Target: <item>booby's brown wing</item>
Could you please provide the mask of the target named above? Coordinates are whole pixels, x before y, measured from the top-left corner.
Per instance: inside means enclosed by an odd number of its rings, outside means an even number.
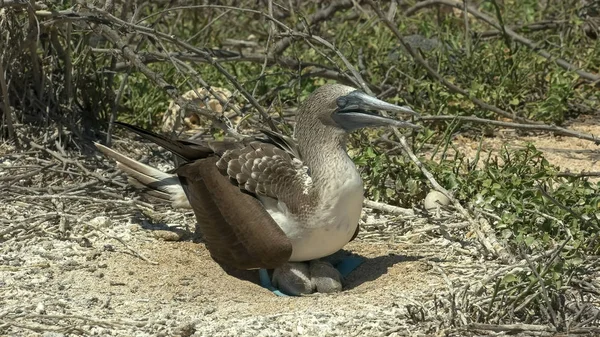
[[[266,162],[280,158],[274,154],[289,156],[287,153],[272,143],[264,143],[254,138],[244,142],[206,142],[171,139],[124,123],[119,124],[171,151],[188,162],[175,169],[174,173],[178,175],[182,187],[196,216],[199,226],[212,257],[219,263],[241,269],[266,268],[274,268],[288,261],[292,251],[291,243],[285,234],[268,213],[260,201],[254,196],[254,192],[250,190],[243,191],[231,181],[225,171],[220,171],[216,165],[220,155],[233,154],[240,150],[244,153],[255,153],[258,148],[258,154],[264,155]]]
[[[292,252],[292,247],[288,238],[267,212],[259,200],[253,196],[242,192],[240,188],[231,183],[228,177],[221,174],[216,165],[218,157],[213,156],[182,165],[176,171],[196,216],[200,230],[213,259],[220,263],[240,269],[267,268],[268,269],[277,267],[288,261]]]

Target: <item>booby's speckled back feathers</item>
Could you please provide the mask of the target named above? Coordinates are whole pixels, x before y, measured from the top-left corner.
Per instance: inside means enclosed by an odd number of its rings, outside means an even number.
[[[309,190],[312,184],[312,179],[308,173],[308,169],[299,158],[294,158],[287,152],[271,144],[257,142],[253,142],[244,148],[226,151],[216,163],[222,173],[227,175],[246,191],[257,195],[275,198],[291,206],[292,213],[294,213],[294,204],[302,203],[302,199],[308,198]]]

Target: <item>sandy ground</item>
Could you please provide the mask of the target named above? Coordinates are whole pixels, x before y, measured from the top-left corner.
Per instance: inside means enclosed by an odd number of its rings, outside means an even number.
[[[525,134],[512,130],[503,129],[495,132],[494,137],[487,137],[483,139],[481,146],[482,151],[480,158],[485,159],[490,151],[497,155],[504,145],[510,150],[522,148],[528,143],[534,144],[536,148],[542,152],[549,163],[560,168],[564,172],[578,173],[585,172],[600,172],[600,146],[590,141],[571,137],[557,136],[546,134]],[[600,138],[600,118],[595,116],[582,116],[576,120],[571,122],[568,128],[575,131],[594,135]],[[469,159],[475,158],[479,145],[479,139],[468,138],[460,135],[452,142],[460,152],[466,154]]]
[[[101,226],[104,236],[95,232],[79,243],[38,236],[35,241],[4,252],[0,266],[2,274],[0,292],[0,332],[8,336],[31,336],[36,329],[44,336],[90,335],[139,336],[217,336],[346,335],[351,336],[376,335],[401,328],[405,331],[419,330],[407,323],[406,306],[424,299],[430,299],[436,290],[446,288],[440,273],[432,270],[432,264],[457,263],[462,260],[472,263],[472,259],[456,257],[452,247],[457,245],[437,238],[425,243],[385,243],[357,241],[347,245],[347,251],[365,257],[365,262],[345,280],[345,289],[341,294],[282,298],[257,285],[257,272],[230,276],[212,261],[203,245],[187,241],[175,242],[157,239],[153,230],[123,221],[110,221],[103,217],[90,220],[93,226]],[[127,246],[115,241],[114,237],[120,238]]]
[[[256,284],[257,272],[234,276],[228,274],[212,261],[203,245],[179,237],[186,227],[193,227],[193,216],[163,208],[152,210],[128,203],[136,195],[119,188],[97,185],[72,192],[81,199],[41,198],[45,195],[57,195],[46,185],[65,186],[86,182],[80,175],[70,174],[61,181],[49,183],[42,174],[20,179],[15,171],[32,163],[45,165],[34,152],[26,156],[10,155],[10,148],[5,146],[1,161],[0,179],[5,182],[16,176],[11,192],[3,191],[0,198],[0,336],[257,336],[409,336],[443,335],[448,331],[442,323],[448,313],[443,307],[452,287],[480,281],[485,275],[498,269],[497,262],[487,260],[478,250],[478,245],[466,238],[466,231],[456,231],[446,238],[439,232],[422,229],[441,222],[448,224],[457,220],[447,214],[438,219],[419,213],[414,217],[405,219],[366,210],[361,221],[362,234],[345,248],[349,252],[364,256],[367,260],[346,279],[344,291],[338,294],[283,298],[274,295]],[[484,139],[485,149],[496,150],[503,144],[518,146],[531,139],[545,153],[550,162],[572,172],[599,171],[600,150],[590,142],[565,137],[535,136],[499,137]],[[599,124],[581,122],[572,128],[600,135]],[[463,139],[456,142],[458,148],[467,152],[476,150],[477,141]],[[423,315],[422,319],[415,318],[414,308]],[[99,191],[107,189],[109,193],[99,197]]]

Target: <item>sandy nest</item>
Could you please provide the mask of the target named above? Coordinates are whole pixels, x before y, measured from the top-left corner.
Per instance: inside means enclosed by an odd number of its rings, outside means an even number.
[[[3,185],[0,224],[0,336],[65,336],[86,335],[109,336],[371,336],[479,335],[451,327],[448,323],[448,300],[458,288],[483,286],[487,275],[499,269],[501,264],[482,253],[480,245],[471,238],[463,219],[449,213],[427,214],[416,205],[415,216],[401,217],[366,209],[361,219],[362,233],[345,250],[365,257],[366,261],[345,280],[345,290],[338,294],[280,298],[256,284],[257,273],[230,276],[211,260],[203,244],[190,241],[188,228],[194,227],[194,216],[159,206],[151,207],[126,185],[125,179],[111,168],[112,164],[90,151],[85,156],[54,150],[56,156],[43,149],[17,154],[10,146],[2,145],[0,178]],[[495,152],[502,143],[521,147],[526,141],[534,141],[548,156],[550,162],[572,171],[599,171],[600,152],[592,143],[575,139],[549,136],[514,136],[508,141],[499,136],[486,140],[485,148]],[[155,165],[166,165],[147,144],[132,154],[136,159],[153,158]],[[584,123],[572,127],[598,135],[600,128],[597,124]],[[466,151],[476,149],[477,142],[463,139],[456,144]],[[118,151],[130,148],[131,141],[116,141]],[[78,171],[75,161],[82,163],[88,172]],[[451,225],[452,230],[440,231],[440,224]]]

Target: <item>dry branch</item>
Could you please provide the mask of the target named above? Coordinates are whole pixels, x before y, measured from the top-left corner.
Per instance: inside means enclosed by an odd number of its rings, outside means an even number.
[[[168,95],[174,99],[179,105],[206,117],[213,121],[217,125],[232,136],[237,138],[240,136],[230,128],[227,127],[226,121],[224,121],[222,116],[219,116],[211,110],[201,108],[196,105],[182,100],[176,87],[165,81],[162,75],[158,74],[142,63],[136,53],[131,48],[131,47],[124,43],[118,34],[112,29],[105,25],[98,25],[95,29],[97,33],[105,37],[119,48],[122,52],[125,58],[129,60],[132,64],[151,80],[155,82],[159,86],[166,91]]]
[[[421,116],[419,120],[428,121],[432,121],[441,120],[471,122],[498,126],[515,129],[550,132],[561,135],[582,139],[588,140],[600,145],[600,137],[589,134],[563,128],[555,125],[537,124],[528,124],[508,122],[492,120],[470,116],[449,116],[439,115],[437,116]]]
[[[396,215],[409,216],[414,216],[415,212],[411,209],[408,209],[383,203],[365,199],[362,204],[366,207],[382,211],[388,213]]]
[[[204,55],[206,60],[228,79],[231,84],[244,95],[244,96],[257,110],[273,131],[277,131],[276,127],[266,111],[256,100],[253,96],[248,93],[234,77],[215,60],[210,57],[206,52],[174,36],[157,31],[154,29],[129,23],[118,18],[96,7],[89,7],[90,10],[117,25],[129,27],[139,32],[162,38],[195,53],[199,55]],[[132,62],[147,76],[158,83],[168,94],[179,102],[180,98],[175,87],[165,82],[160,75],[151,70],[139,60],[139,57],[124,43],[121,40],[116,32],[105,25],[99,25],[99,33],[104,36],[116,45],[122,50],[126,58]],[[213,112],[212,120],[218,123],[222,128],[238,139],[240,137],[235,132],[226,126],[226,122],[220,117],[215,116]],[[179,106],[186,106],[192,110],[196,109],[193,105],[184,103]],[[203,114],[207,116],[209,110],[205,109]]]
[[[468,98],[478,106],[482,108],[493,112],[504,117],[534,124],[536,123],[514,115],[514,114],[487,103],[470,95],[468,91],[452,83],[446,79],[439,73],[431,67],[425,59],[406,42],[403,36],[399,31],[394,23],[389,20],[384,15],[378,17],[384,22],[397,38],[400,44],[411,56],[418,64],[424,68],[432,79],[436,80],[445,86],[452,92],[461,94]],[[371,0],[366,0],[378,14],[381,12],[375,3]]]
[[[0,0],[0,8],[21,7],[33,6],[36,10],[46,9],[48,7],[42,2],[37,2],[33,3],[32,1],[26,0]]]
[[[5,76],[4,63],[4,58],[2,54],[0,54],[0,92],[2,96],[3,105],[0,117],[0,125],[4,125],[5,122],[8,133],[8,137],[18,146],[18,140],[15,133],[13,119],[13,112],[10,103],[9,94]]]
[[[310,62],[306,62],[286,57],[274,57],[266,54],[250,53],[240,53],[232,51],[219,49],[211,49],[209,54],[212,59],[220,63],[239,62],[248,62],[260,64],[266,61],[268,66],[276,65],[296,71],[301,71],[305,69],[310,69],[310,71],[302,73],[300,76],[305,78],[310,77],[318,77],[335,80],[348,85],[356,84],[351,80],[347,74],[326,65]],[[165,62],[171,59],[176,59],[182,61],[209,63],[207,56],[190,53],[178,52],[165,54],[165,53],[146,51],[138,53],[141,62],[145,64],[149,64],[157,62]],[[119,72],[126,71],[132,68],[132,65],[126,62],[118,62],[114,70]],[[93,48],[92,51],[98,53],[122,53],[117,49],[103,49]],[[370,89],[379,92],[381,89],[369,83]]]
[[[556,29],[567,22],[564,20],[548,20],[527,24],[511,26],[510,29],[516,32],[534,32],[538,31]],[[503,32],[496,30],[488,30],[490,31],[478,32],[472,32],[473,38],[489,38],[496,37],[503,34]]]
[[[352,0],[335,0],[328,6],[315,13],[307,20],[309,30],[318,24],[328,19],[334,15],[338,11],[350,8],[354,5]],[[291,45],[293,41],[293,37],[285,37],[275,44],[271,53],[271,55],[276,56],[280,55]],[[297,28],[299,30],[303,28],[300,24]]]
[[[499,332],[503,332],[507,331],[513,333],[532,331],[533,332],[556,332],[555,328],[548,326],[539,325],[523,324],[510,324],[498,325],[486,324],[474,323],[465,327],[469,330],[486,330]]]

